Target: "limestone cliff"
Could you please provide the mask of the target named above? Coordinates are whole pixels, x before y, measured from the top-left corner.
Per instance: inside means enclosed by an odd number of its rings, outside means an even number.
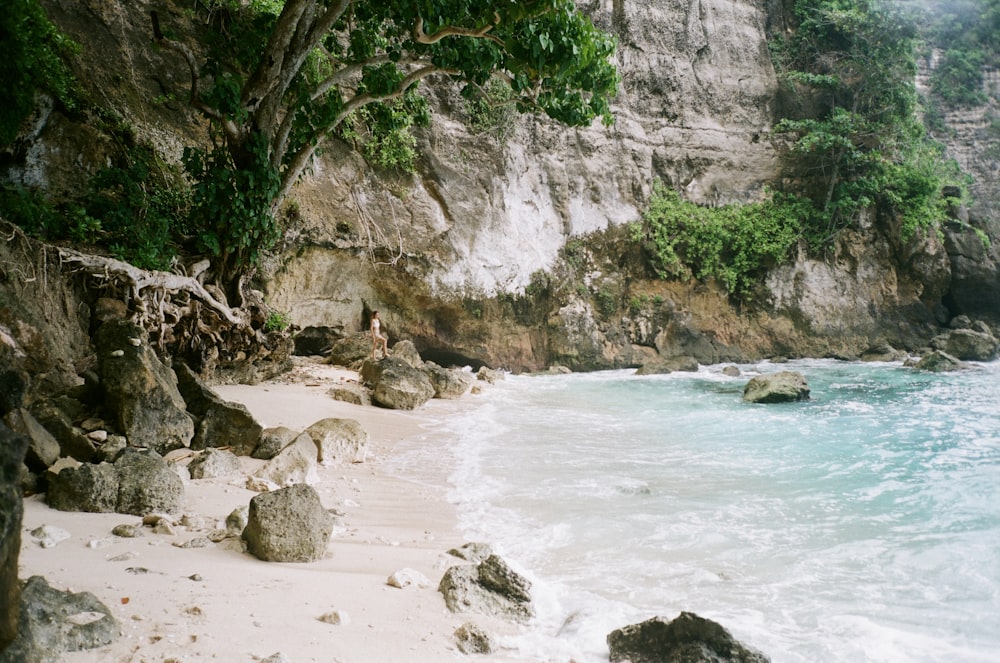
[[[997,249],[986,249],[969,227],[957,224],[941,238],[931,235],[900,244],[891,229],[872,221],[844,237],[827,257],[799,259],[772,272],[766,283],[771,297],[760,310],[736,309],[715,284],[661,282],[650,277],[623,227],[640,216],[656,177],[684,192],[687,199],[708,205],[755,200],[779,173],[779,147],[770,132],[777,102],[777,83],[766,44],[767,33],[783,25],[784,3],[777,0],[600,0],[579,3],[598,25],[618,35],[622,91],[615,104],[616,125],[571,130],[540,118],[520,118],[503,142],[470,132],[466,108],[454,88],[434,88],[435,121],[419,135],[421,156],[415,176],[374,171],[348,144],[332,141],[294,193],[293,220],[281,246],[262,271],[268,304],[288,314],[296,325],[359,331],[369,310],[379,309],[392,341],[408,337],[429,357],[525,370],[559,362],[581,369],[634,365],[655,356],[695,355],[702,363],[777,355],[854,356],[877,341],[917,348],[956,312],[1000,321]],[[153,143],[166,159],[176,160],[182,146],[204,140],[204,125],[183,103],[187,74],[183,63],[149,45],[148,13],[154,8],[182,23],[188,6],[171,0],[44,0],[54,21],[83,46],[78,73],[96,101],[127,127],[135,140]],[[103,164],[115,141],[94,117],[69,117],[45,106],[2,170],[4,180],[44,185],[57,194],[71,191]],[[981,146],[998,144],[984,108],[949,138],[950,148],[977,179],[968,224],[1000,239],[996,156]],[[987,80],[995,109],[997,79],[992,73]]]

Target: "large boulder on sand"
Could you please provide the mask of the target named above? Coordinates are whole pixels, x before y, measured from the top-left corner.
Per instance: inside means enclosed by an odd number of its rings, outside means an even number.
[[[308,427],[304,432],[310,436],[315,444],[318,451],[318,461],[322,464],[327,465],[335,463],[359,463],[365,461],[370,450],[370,442],[368,434],[357,420],[342,418],[328,418],[319,421]]]
[[[751,379],[744,389],[743,400],[754,403],[776,403],[809,400],[810,389],[804,376],[800,373],[792,371],[782,371],[773,374],[758,376]]]
[[[98,360],[98,369],[105,398],[105,406],[113,413],[119,429],[128,439],[131,445],[151,448],[160,454],[189,445],[194,435],[194,423],[178,390],[174,373],[160,361],[149,346],[146,332],[135,324],[122,320],[109,320],[98,329],[94,337]]]
[[[290,444],[286,445],[282,450],[255,473],[254,477],[264,480],[278,486],[288,486],[301,483],[312,484],[317,483],[319,479],[317,474],[318,458],[318,450],[316,444],[308,433],[302,433]]]
[[[192,449],[199,449],[225,447],[229,448],[237,455],[250,455],[259,443],[263,429],[243,404],[225,401],[200,380],[197,374],[184,364],[179,364],[175,370],[177,376],[178,388],[187,406],[189,412],[195,416],[197,421],[194,437],[190,445]]]
[[[530,593],[531,583],[514,571],[498,555],[490,555],[479,564],[454,566],[447,569],[441,580],[438,588],[444,597],[447,606],[452,612],[461,613],[473,612],[506,619],[525,624],[534,614]]]
[[[250,502],[247,525],[242,535],[247,544],[247,551],[263,561],[290,562],[309,562],[319,560],[325,555],[333,527],[333,516],[322,507],[319,496],[313,488],[304,483],[273,491],[253,497]]]
[[[748,648],[733,638],[727,630],[717,623],[683,611],[676,619],[669,621],[661,617],[655,617],[644,622],[623,627],[610,633],[607,638],[612,663],[627,661],[631,663],[769,663],[769,659],[761,653]]]
[[[48,505],[52,508],[63,511],[102,513],[108,513],[117,511],[119,488],[119,478],[117,469],[109,463],[93,464],[85,463],[75,467],[66,467],[50,478],[46,499]]]
[[[141,516],[153,513],[176,513],[182,510],[184,503],[184,488],[182,479],[171,469],[161,456],[154,452],[128,448],[123,450],[114,463],[119,479],[119,489],[116,512]]]
[[[366,360],[362,367],[361,378],[373,388],[372,399],[375,404],[392,409],[412,410],[419,407],[435,396],[435,391],[425,371],[413,367],[407,362],[394,356],[380,361]]]

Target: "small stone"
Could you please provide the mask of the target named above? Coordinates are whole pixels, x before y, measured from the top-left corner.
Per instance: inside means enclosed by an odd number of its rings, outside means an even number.
[[[93,442],[97,444],[103,444],[107,440],[108,436],[108,432],[105,430],[94,430],[86,434],[86,437]]]
[[[43,525],[31,531],[31,536],[38,541],[38,544],[43,548],[51,548],[57,545],[61,542],[70,538],[71,534],[65,530],[51,525]]]
[[[128,561],[138,556],[136,552],[129,551],[110,558],[109,557],[108,561],[113,562],[119,562]]]
[[[107,547],[112,545],[115,543],[115,539],[110,537],[106,537],[104,538],[88,540],[87,547],[93,549],[98,549]]]
[[[345,611],[339,610],[333,610],[319,617],[318,620],[322,622],[334,625],[346,625],[350,623],[350,617]]]
[[[208,539],[204,537],[197,537],[182,543],[177,541],[173,545],[176,547],[185,549],[202,548],[210,546],[213,543]]]
[[[96,418],[89,418],[80,423],[81,429],[88,433],[105,428],[105,423],[102,419]]]
[[[132,345],[138,348],[141,344],[141,340],[139,338],[129,337],[128,342]]]
[[[143,536],[141,529],[135,525],[131,524],[121,524],[114,527],[111,533],[116,536],[124,538],[134,538]]]
[[[153,526],[152,530],[154,534],[158,534],[170,536],[175,536],[177,533],[174,527],[167,520],[160,520],[157,524]]]
[[[194,574],[190,575],[192,576],[188,576],[188,579],[197,582],[201,582],[203,578],[199,574]]]
[[[229,531],[225,529],[217,529],[212,531],[207,534],[207,539],[212,542],[215,543],[221,542],[231,535]]]
[[[110,353],[111,358],[112,357],[123,357],[124,355],[124,351],[119,349],[120,350],[115,350]]]
[[[395,572],[387,578],[387,585],[398,588],[404,588],[409,586],[424,587],[428,586],[430,582],[428,578],[418,571],[409,568],[405,568]]]

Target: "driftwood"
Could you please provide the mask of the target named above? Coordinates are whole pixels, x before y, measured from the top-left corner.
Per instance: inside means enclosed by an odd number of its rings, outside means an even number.
[[[184,292],[199,300],[225,320],[236,327],[243,326],[247,323],[241,315],[209,293],[199,280],[191,277],[168,272],[143,270],[130,264],[113,258],[83,253],[67,248],[59,248],[59,254],[63,263],[77,266],[82,270],[96,278],[122,282],[129,287],[132,297],[137,300],[143,300],[143,291],[153,289],[155,297],[162,303],[165,293]]]

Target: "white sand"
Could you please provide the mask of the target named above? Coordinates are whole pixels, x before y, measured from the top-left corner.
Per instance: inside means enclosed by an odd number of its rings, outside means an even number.
[[[26,499],[20,577],[42,575],[56,589],[93,592],[121,623],[122,636],[110,646],[64,656],[66,662],[214,661],[251,662],[281,652],[290,663],[319,662],[368,663],[378,662],[503,661],[518,660],[507,653],[470,657],[460,653],[452,640],[456,626],[472,621],[495,633],[514,629],[479,615],[456,615],[449,612],[436,588],[446,567],[460,562],[445,552],[465,542],[456,529],[454,509],[446,501],[443,475],[438,486],[418,484],[392,477],[380,468],[399,442],[419,434],[422,424],[463,404],[433,401],[431,407],[411,413],[347,404],[325,394],[334,383],[358,378],[354,372],[302,361],[291,375],[256,386],[221,386],[215,389],[224,399],[244,403],[264,427],[283,425],[298,431],[327,416],[360,420],[372,439],[376,454],[365,463],[321,468],[317,490],[325,507],[342,512],[324,560],[304,564],[263,562],[241,551],[235,539],[190,550],[173,545],[204,536],[238,506],[245,505],[256,494],[244,488],[245,476],[190,481],[186,485],[186,514],[206,520],[202,527],[178,527],[176,536],[155,534],[146,526],[142,538],[121,538],[110,535],[116,525],[141,521],[129,515],[70,513],[49,509],[40,495]],[[64,529],[73,536],[51,548],[42,549],[28,532],[46,523]],[[414,569],[429,580],[428,586],[397,589],[386,584],[388,576],[403,569]],[[347,618],[339,625],[317,619],[336,610]],[[244,458],[248,472],[261,462]]]

